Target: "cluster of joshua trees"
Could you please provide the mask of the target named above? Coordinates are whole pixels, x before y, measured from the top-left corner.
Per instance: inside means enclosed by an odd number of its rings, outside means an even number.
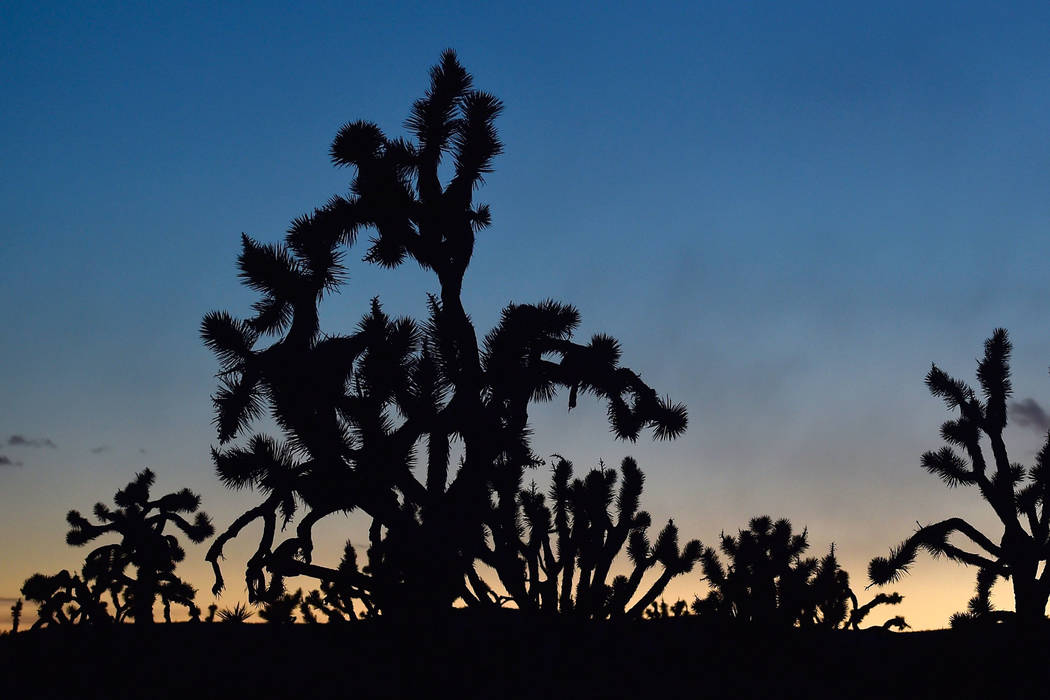
[[[171,622],[171,603],[186,606],[192,618],[199,618],[200,610],[194,604],[195,590],[174,573],[176,564],[186,558],[175,534],[164,534],[165,527],[170,524],[194,543],[201,543],[215,533],[207,514],[199,511],[200,497],[186,489],[151,500],[150,489],[156,477],[147,468],[115,495],[115,510],[100,502],[93,507],[98,524],[94,524],[75,510],[68,512],[67,521],[70,527],[65,540],[69,545],[80,546],[109,534],[119,535],[120,542],[101,545],[88,554],[80,572],[72,574],[65,570],[53,575],[36,574],[27,579],[22,589],[23,597],[38,604],[38,621],[33,625],[119,622],[130,616],[137,623],[152,623],[154,603],[160,598],[165,619]],[[188,521],[182,514],[195,514],[193,522]]]
[[[875,605],[900,603],[897,593],[880,593],[861,605],[832,548],[823,558],[806,558],[808,533],[795,534],[789,521],[758,517],[735,536],[721,535],[718,552],[694,539],[682,544],[673,520],[650,537],[651,517],[640,505],[645,475],[629,456],[615,470],[602,465],[577,478],[569,460],[553,456],[546,489],[525,477],[547,463],[532,451],[528,408],[566,391],[570,410],[586,394],[604,402],[614,436],[634,442],[647,429],[658,441],[679,437],[687,427],[686,407],[660,395],[620,362],[620,345],[610,335],[574,338],[581,317],[574,307],[551,300],[506,306],[496,327],[480,338],[462,301],[462,287],[477,237],[491,222],[490,210],[473,196],[502,148],[494,124],[502,103],[472,86],[472,79],[450,50],[431,71],[429,90],[413,105],[406,123],[411,139],[389,138],[373,123],[358,121],[341,127],[331,146],[332,162],[354,169],[349,197],[335,196],[318,209],[293,221],[283,243],[263,244],[243,235],[238,276],[259,295],[247,319],[216,311],[203,318],[201,336],[220,361],[220,386],[213,398],[219,447],[212,452],[217,476],[227,488],[254,490],[261,499],[212,539],[206,557],[213,567],[216,595],[227,585],[220,564],[226,544],[257,520],[262,534],[243,571],[248,597],[267,621],[342,621],[371,616],[435,616],[459,604],[483,610],[508,606],[530,615],[562,614],[597,620],[690,613],[731,623],[856,629]],[[1005,619],[1007,612],[993,610],[988,595],[998,577],[1014,582],[1016,618],[1027,624],[1042,619],[1050,588],[1050,509],[1050,438],[1030,470],[1009,461],[1002,436],[1009,394],[1009,345],[1005,331],[996,330],[978,367],[981,395],[934,367],[926,379],[931,391],[961,415],[941,428],[951,446],[924,455],[922,465],[950,485],[976,485],[1006,529],[998,544],[958,517],[922,527],[886,557],[870,562],[871,583],[888,585],[906,571],[920,549],[978,567],[977,594],[953,624]],[[95,525],[73,510],[67,542],[78,546],[112,532],[123,540],[92,550],[78,574],[34,575],[22,593],[39,606],[39,624],[151,621],[157,598],[169,620],[171,603],[187,607],[191,618],[201,619],[192,588],[173,573],[184,553],[168,524],[197,544],[215,534],[198,496],[186,490],[149,500],[153,476],[147,469],[116,495],[116,511],[98,503]],[[376,297],[353,332],[331,335],[320,330],[319,304],[344,284],[344,256],[366,229],[371,235],[364,260],[391,269],[411,261],[435,275],[425,320],[389,317]],[[313,528],[325,517],[357,511],[371,519],[363,562],[349,541],[338,564],[316,561]],[[698,563],[710,591],[691,605],[657,603],[671,578],[692,572]],[[315,591],[288,593],[284,581],[292,576],[314,579]],[[273,418],[279,436],[249,432],[264,413]],[[950,543],[953,534],[967,538],[980,553]],[[992,445],[991,464],[982,456],[981,435]],[[227,610],[224,619],[243,620],[247,612]],[[894,617],[882,626],[904,628],[904,618]]]

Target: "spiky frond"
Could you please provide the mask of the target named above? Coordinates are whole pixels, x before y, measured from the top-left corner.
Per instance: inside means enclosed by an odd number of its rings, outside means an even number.
[[[649,540],[644,531],[638,530],[634,530],[629,534],[627,551],[630,559],[636,566],[644,566],[649,557],[651,549]]]
[[[238,367],[252,355],[252,350],[257,338],[257,332],[250,322],[237,320],[225,312],[210,312],[202,319],[200,334],[206,346],[216,354],[224,371]]]
[[[961,484],[970,484],[975,482],[976,476],[969,468],[965,460],[959,456],[950,447],[945,447],[936,452],[928,451],[922,455],[921,464],[926,471],[937,476],[949,487],[953,488]]]
[[[682,403],[673,403],[666,397],[659,400],[656,411],[651,419],[654,437],[658,440],[669,440],[678,438],[684,433],[688,425],[688,415],[686,406]]]
[[[105,529],[94,526],[76,510],[72,510],[67,513],[66,519],[71,528],[66,536],[66,543],[72,546],[80,546],[98,537]]]
[[[877,586],[884,586],[888,584],[896,584],[916,560],[916,548],[909,545],[911,540],[905,540],[905,542],[890,550],[887,557],[878,556],[872,559],[867,566],[867,577]]]
[[[480,91],[471,91],[462,98],[462,118],[456,122],[451,138],[454,150],[455,174],[449,190],[462,190],[464,198],[475,187],[482,182],[483,175],[492,172],[491,165],[494,157],[502,153],[502,145],[495,128],[495,120],[502,111],[503,105],[499,99],[488,93]]]
[[[1006,403],[1012,392],[1009,363],[1012,348],[1006,329],[998,328],[993,331],[992,336],[985,341],[984,355],[978,364],[977,376],[986,400],[986,420],[989,428],[1001,430],[1006,425]]]
[[[722,587],[725,583],[726,579],[726,572],[715,550],[707,546],[702,552],[700,560],[704,577],[713,587],[717,589]]]
[[[238,378],[220,378],[220,388],[212,398],[215,409],[213,424],[217,427],[220,444],[227,443],[249,424],[261,415],[264,407],[263,400],[258,388],[258,378],[250,373]]]
[[[338,132],[331,145],[330,154],[333,163],[342,166],[359,166],[364,163],[378,159],[386,143],[386,139],[380,128],[374,123],[360,120],[345,124]]]
[[[1033,482],[1041,487],[1050,491],[1050,431],[1048,431],[1043,445],[1037,454],[1035,460],[1034,465],[1030,471],[1030,477]]]
[[[195,517],[194,521],[189,528],[182,527],[182,529],[191,541],[198,544],[201,543],[213,535],[215,530],[210,518],[206,513],[198,512]]]
[[[300,266],[285,246],[276,244],[261,244],[242,233],[242,251],[238,257],[239,277],[248,287],[277,299],[292,301],[300,297],[304,291],[310,288]]]
[[[933,395],[943,399],[949,409],[954,409],[963,405],[973,397],[973,391],[965,382],[952,378],[933,364],[924,381]]]
[[[124,509],[134,506],[144,506],[149,500],[149,490],[155,480],[155,475],[153,471],[147,468],[135,474],[134,479],[123,489],[117,492],[114,499],[116,504]]]
[[[164,496],[157,500],[156,506],[159,510],[167,512],[193,512],[197,510],[201,502],[200,496],[194,493],[187,488]]]
[[[678,529],[671,518],[658,535],[656,542],[653,547],[653,555],[662,563],[666,566],[670,563],[676,562],[679,557]]]
[[[437,179],[437,170],[442,154],[448,147],[450,138],[456,126],[456,111],[462,97],[471,87],[471,77],[458,61],[453,51],[447,49],[442,55],[439,63],[430,69],[430,86],[425,96],[415,101],[405,126],[413,131],[419,142],[420,172],[419,194],[426,202],[435,200],[440,191]]]
[[[962,418],[957,420],[949,420],[942,424],[941,429],[941,436],[948,443],[972,450],[976,447],[980,437],[980,428],[975,422],[966,418]]]
[[[625,457],[621,463],[621,469],[622,477],[620,487],[616,499],[616,510],[623,517],[630,518],[637,512],[644,483],[644,475],[638,467],[637,463],[632,457]]]

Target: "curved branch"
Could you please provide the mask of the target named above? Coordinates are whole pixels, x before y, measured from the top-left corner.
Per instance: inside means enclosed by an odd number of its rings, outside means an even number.
[[[280,495],[273,493],[263,503],[249,510],[236,519],[231,525],[212,542],[204,559],[211,563],[215,579],[212,589],[213,595],[219,595],[225,586],[218,560],[223,557],[223,547],[230,540],[236,537],[245,526],[259,518],[264,518],[267,513],[273,514],[281,501]]]
[[[876,557],[869,563],[869,579],[873,585],[883,585],[898,580],[902,574],[906,573],[913,562],[919,548],[925,549],[935,556],[943,553],[950,558],[972,565],[993,570],[1006,577],[1010,575],[1010,568],[1000,561],[1003,555],[1001,548],[997,546],[985,535],[961,518],[950,518],[938,523],[922,527],[895,549],[891,550],[889,558]],[[956,532],[963,534],[991,555],[997,558],[994,560],[963,550],[948,543],[946,539]]]

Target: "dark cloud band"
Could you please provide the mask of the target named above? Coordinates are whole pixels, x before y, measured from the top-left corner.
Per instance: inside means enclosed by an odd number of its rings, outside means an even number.
[[[7,441],[8,446],[40,448],[57,448],[57,446],[50,438],[28,438],[20,434],[14,434],[9,437]]]
[[[1031,428],[1036,431],[1042,433],[1050,429],[1050,416],[1044,408],[1032,398],[1026,398],[1020,401],[1010,402],[1009,409],[1011,418],[1019,427]]]

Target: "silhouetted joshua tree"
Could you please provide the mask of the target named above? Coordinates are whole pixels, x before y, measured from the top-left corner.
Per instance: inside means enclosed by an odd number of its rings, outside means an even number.
[[[19,628],[22,610],[23,608],[23,599],[19,597],[11,608],[12,622],[12,633],[17,633]]]
[[[797,535],[793,533],[791,523],[784,518],[774,522],[768,515],[751,519],[748,530],[741,530],[736,537],[722,534],[720,548],[729,559],[728,567],[723,566],[716,552],[709,547],[704,551],[701,560],[704,578],[712,588],[705,598],[696,597],[692,610],[698,615],[740,623],[786,628],[797,626],[835,629],[849,627],[855,629],[876,605],[900,603],[902,597],[897,594],[881,595],[862,607],[850,587],[848,574],[839,566],[833,545],[822,559],[801,557],[809,547],[807,530]],[[907,627],[903,618],[894,618],[882,626]]]
[[[1003,525],[1004,532],[997,542],[962,518],[955,517],[921,527],[886,557],[876,557],[869,564],[869,576],[873,584],[881,585],[898,580],[901,575],[907,573],[919,550],[977,567],[977,586],[967,611],[952,617],[955,624],[981,619],[988,621],[1015,617],[1020,626],[1026,629],[1043,621],[1050,587],[1050,509],[1047,505],[1050,488],[1050,432],[1031,469],[1010,461],[1002,433],[1007,424],[1007,401],[1012,393],[1009,362],[1012,347],[1005,329],[996,329],[984,345],[984,356],[978,361],[977,376],[981,389],[981,397],[964,382],[953,378],[934,365],[924,380],[933,395],[943,399],[949,409],[959,411],[958,417],[941,425],[941,437],[951,445],[922,455],[922,467],[952,488],[962,484],[976,486]],[[992,586],[999,577],[1013,581],[1015,612],[994,610],[989,599]],[[951,543],[952,536],[960,536],[979,549],[975,551]],[[987,438],[993,460],[989,465],[981,442],[982,438]]]
[[[219,358],[221,387],[214,397],[219,444],[226,445],[268,409],[283,434],[283,441],[256,435],[245,444],[213,451],[218,476],[228,487],[259,489],[266,499],[234,521],[214,542],[206,558],[214,565],[216,593],[225,586],[219,566],[225,544],[253,520],[263,520],[262,538],[245,568],[249,598],[258,602],[275,595],[284,576],[307,575],[385,613],[445,610],[459,597],[471,605],[489,605],[485,584],[470,571],[485,556],[492,484],[509,472],[540,463],[530,448],[528,410],[531,402],[552,400],[559,388],[567,389],[570,409],[587,392],[605,400],[615,436],[633,441],[648,426],[657,438],[675,438],[687,428],[685,407],[660,398],[635,372],[619,366],[620,347],[614,339],[599,334],[583,345],[571,339],[581,317],[573,307],[552,301],[507,306],[498,325],[480,342],[460,296],[477,235],[492,221],[488,206],[474,204],[474,192],[502,149],[494,123],[503,106],[493,95],[472,89],[472,79],[450,50],[432,70],[429,91],[414,104],[406,124],[414,141],[387,138],[375,124],[357,120],[342,127],[331,145],[332,162],[356,169],[348,197],[335,197],[318,210],[294,220],[283,244],[260,244],[244,235],[238,264],[242,281],[260,294],[252,317],[242,321],[222,312],[209,313],[202,322],[202,338]],[[320,331],[318,302],[343,284],[343,247],[353,245],[364,228],[374,231],[364,260],[391,269],[411,260],[435,275],[440,291],[430,298],[427,322],[388,318],[376,298],[353,334],[329,335]],[[372,517],[366,567],[325,567],[313,561],[313,526],[325,516],[359,509]],[[301,504],[305,509],[290,537],[277,542],[277,521],[288,527]],[[447,155],[452,161],[447,184],[439,179],[439,165]],[[451,469],[452,440],[463,453],[457,468]],[[267,346],[260,342],[267,334],[279,338]],[[424,465],[425,476],[412,472],[415,463]]]
[[[34,574],[24,582],[21,592],[25,599],[38,604],[37,617],[32,629],[44,626],[66,626],[78,624],[100,624],[114,621],[107,610],[107,603],[100,599],[110,588],[110,579],[106,577],[90,576],[87,572],[88,564],[81,575],[71,574],[65,569],[54,575]]]
[[[95,505],[94,514],[101,524],[93,524],[75,510],[67,514],[70,529],[65,539],[69,545],[80,546],[110,533],[122,536],[120,542],[104,545],[87,554],[81,576],[71,575],[66,571],[54,576],[35,575],[26,581],[23,591],[28,599],[40,602],[40,619],[47,622],[97,621],[110,618],[101,596],[108,591],[114,606],[113,619],[119,622],[129,613],[137,623],[152,623],[153,605],[158,596],[163,602],[165,619],[170,622],[170,607],[172,603],[184,605],[199,617],[199,612],[193,604],[194,589],[174,574],[175,565],[186,556],[175,535],[163,533],[169,522],[194,542],[199,544],[214,533],[207,514],[198,511],[201,499],[186,488],[150,501],[149,490],[155,479],[153,472],[147,468],[136,475],[133,481],[115,495],[115,511],[100,502]],[[195,519],[191,524],[180,513],[196,513]],[[63,607],[72,604],[76,610],[72,615],[63,612]],[[134,567],[135,577],[128,575],[128,567]]]
[[[309,592],[304,598],[300,606],[300,610],[307,621],[311,621],[312,610],[316,610],[326,616],[328,622],[342,622],[375,616],[378,611],[368,591],[347,582],[347,578],[338,580],[324,580],[320,582],[320,589]],[[344,553],[337,570],[352,575],[358,573],[356,550],[348,540],[344,547]],[[356,599],[364,608],[359,614],[353,606]]]
[[[572,463],[556,455],[549,495],[539,492],[534,483],[527,489],[521,488],[522,469],[503,468],[493,487],[497,498],[487,523],[493,544],[482,551],[481,560],[493,568],[518,609],[548,612],[570,612],[589,619],[639,617],[658,598],[673,577],[690,572],[702,553],[702,544],[694,539],[679,550],[677,527],[669,520],[652,545],[645,533],[652,522],[649,513],[638,510],[645,477],[632,457],[622,460],[618,490],[616,471],[600,465],[583,479],[572,479]],[[633,569],[629,575],[610,576],[615,561],[625,544]],[[631,606],[646,572],[659,562],[662,572]],[[489,601],[498,605],[505,601],[478,579],[473,588],[484,591]],[[615,502],[615,515],[608,512]]]
[[[680,599],[670,605],[661,598],[659,602],[655,601],[646,609],[645,614],[646,619],[654,620],[690,616],[691,612],[688,603],[684,600]]]
[[[259,617],[270,624],[291,624],[296,622],[295,612],[303,603],[303,592],[299,588],[294,594],[284,593],[274,597],[263,605],[259,611]]]

